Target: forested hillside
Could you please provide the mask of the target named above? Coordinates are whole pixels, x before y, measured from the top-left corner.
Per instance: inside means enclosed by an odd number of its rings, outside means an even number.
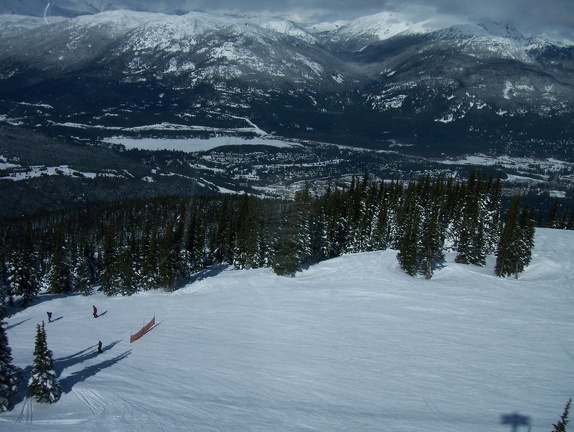
[[[456,262],[482,266],[487,254],[497,254],[496,272],[500,276],[518,275],[528,263],[533,243],[535,210],[521,206],[519,196],[514,199],[507,214],[501,216],[501,182],[473,172],[466,182],[421,177],[418,181],[377,183],[366,174],[360,179],[354,179],[348,189],[330,185],[322,196],[312,196],[308,187],[298,192],[293,201],[256,198],[250,195],[218,195],[176,196],[153,199],[123,201],[5,221],[1,226],[0,247],[2,270],[2,283],[8,298],[19,297],[25,305],[32,301],[41,290],[62,294],[78,292],[88,295],[97,289],[108,295],[130,295],[138,291],[159,288],[172,292],[189,280],[191,275],[213,264],[228,263],[239,269],[270,267],[279,275],[293,276],[304,267],[343,254],[388,249],[398,249],[397,259],[406,274],[431,278],[434,270],[443,263],[445,250],[456,251]]]

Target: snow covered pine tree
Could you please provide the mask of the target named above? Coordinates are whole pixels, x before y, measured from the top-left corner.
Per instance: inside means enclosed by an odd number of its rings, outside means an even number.
[[[54,403],[58,401],[61,395],[62,391],[61,387],[56,377],[52,352],[48,349],[44,324],[37,326],[37,331],[35,343],[34,358],[31,377],[29,381],[29,394],[35,398],[38,403]]]

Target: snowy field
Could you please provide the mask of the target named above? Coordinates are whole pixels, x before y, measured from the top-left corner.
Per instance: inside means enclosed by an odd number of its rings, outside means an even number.
[[[7,330],[15,364],[29,371],[32,363],[36,327],[51,310],[55,321],[46,325],[48,347],[52,350],[64,395],[55,405],[42,405],[21,395],[13,411],[0,415],[0,431],[112,431],[116,432],[169,431],[313,431],[466,432],[513,431],[512,424],[504,421],[510,414],[531,424],[513,430],[538,432],[552,431],[574,389],[574,232],[542,229],[537,231],[533,261],[519,279],[500,279],[494,276],[492,256],[484,269],[455,264],[452,255],[430,281],[409,277],[397,267],[395,250],[351,255],[318,264],[291,278],[277,277],[268,269],[237,271],[218,266],[197,276],[195,282],[172,294],[159,291],[128,297],[42,297],[35,305],[9,316]],[[155,315],[157,325],[141,339],[130,345],[128,338]],[[92,303],[103,315],[95,320],[91,315]],[[96,354],[97,340],[103,341],[104,353]]]
[[[263,145],[275,147],[292,147],[299,144],[278,139],[268,138],[258,138],[250,139],[228,136],[222,136],[206,139],[193,138],[185,139],[153,138],[141,138],[141,139],[121,137],[108,138],[103,141],[112,144],[121,144],[127,149],[137,149],[154,151],[157,150],[166,150],[188,152],[198,152],[211,150],[218,147],[233,145]]]

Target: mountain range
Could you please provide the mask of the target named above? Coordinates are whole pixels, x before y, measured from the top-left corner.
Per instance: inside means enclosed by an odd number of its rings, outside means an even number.
[[[8,1],[0,9],[0,121],[57,138],[92,144],[111,137],[164,138],[205,138],[228,135],[244,138],[279,137],[309,142],[338,144],[354,149],[385,152],[434,161],[479,154],[493,157],[552,158],[567,163],[570,176],[574,157],[574,46],[541,37],[526,37],[508,24],[467,20],[448,21],[436,16],[420,22],[404,22],[390,11],[348,21],[305,26],[281,18],[224,15],[202,12],[171,14],[118,10],[95,13],[104,8],[96,2],[84,2],[80,9],[71,2],[39,3],[24,11],[17,0]],[[3,148],[5,159],[16,156]]]

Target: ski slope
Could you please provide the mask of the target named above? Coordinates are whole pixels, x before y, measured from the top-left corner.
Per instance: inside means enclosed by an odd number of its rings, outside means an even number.
[[[396,250],[349,255],[318,264],[291,278],[278,277],[267,269],[236,271],[220,266],[198,274],[193,282],[173,294],[157,291],[126,297],[89,296],[58,297],[45,295],[29,309],[15,311],[8,319],[7,332],[15,364],[30,372],[36,327],[52,310],[54,322],[46,324],[47,340],[64,393],[57,404],[42,406],[22,393],[14,410],[0,415],[0,431],[112,431],[116,432],[169,431],[320,431],[461,432],[513,431],[503,417],[514,414],[529,424],[532,432],[550,431],[574,391],[574,231],[538,229],[532,263],[518,280],[494,277],[492,256],[484,268],[455,264],[452,255],[430,281],[405,275],[396,264]],[[157,325],[141,339],[131,344],[128,338],[155,315]],[[94,320],[91,307],[95,304],[102,315]],[[96,354],[98,339],[103,342],[104,353]],[[518,426],[516,432],[529,430],[527,426]]]

